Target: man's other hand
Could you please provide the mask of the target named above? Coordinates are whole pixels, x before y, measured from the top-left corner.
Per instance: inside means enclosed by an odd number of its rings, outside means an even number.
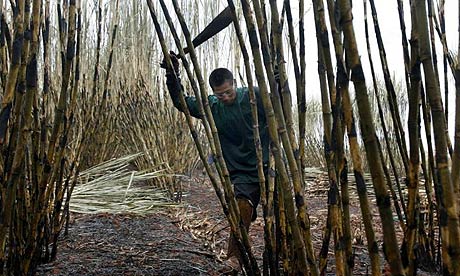
[[[169,72],[169,74],[173,72],[172,69],[177,75],[179,72],[179,60],[176,54],[172,51],[170,51],[169,56],[170,57],[173,68],[169,68],[165,58],[163,60],[161,64],[160,65],[161,68],[165,68],[167,75]]]

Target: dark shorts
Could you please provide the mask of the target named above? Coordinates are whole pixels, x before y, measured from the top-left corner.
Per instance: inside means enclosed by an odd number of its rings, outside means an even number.
[[[260,201],[260,187],[258,182],[255,182],[251,183],[235,183],[234,186],[234,191],[236,199],[241,198],[248,199],[252,204],[254,208],[253,219],[252,217],[253,222],[256,219],[257,215],[256,209]]]

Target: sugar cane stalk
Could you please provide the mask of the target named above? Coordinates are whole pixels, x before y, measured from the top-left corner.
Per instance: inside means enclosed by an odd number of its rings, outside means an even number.
[[[335,244],[334,248],[336,265],[336,273],[339,275],[348,275],[349,273],[345,259],[345,249],[349,247],[343,244],[344,240],[343,232],[341,200],[338,185],[339,180],[338,175],[340,150],[337,146],[341,135],[337,133],[341,127],[338,124],[338,103],[341,97],[337,97],[337,93],[330,51],[327,26],[325,21],[323,1],[314,0],[313,4],[315,20],[316,34],[318,46],[319,73],[324,75],[323,70],[326,72],[327,80],[327,86],[321,87],[321,94],[323,110],[324,132],[324,152],[327,164],[329,181],[328,204],[328,228],[324,236],[321,258],[321,271],[325,270],[329,239],[329,235],[333,235]],[[344,213],[344,218],[350,216]]]
[[[379,211],[382,222],[386,252],[392,271],[393,275],[404,275],[396,238],[391,207],[391,202],[386,190],[381,160],[379,154],[375,129],[370,110],[370,106],[365,83],[365,77],[362,68],[357,47],[355,35],[352,23],[352,16],[350,2],[347,0],[339,0],[338,3],[345,40],[345,49],[349,59],[349,63],[352,73],[352,78],[355,88],[359,114],[361,119],[361,128],[365,144],[367,157],[373,181]]]
[[[441,208],[440,213],[441,218],[440,224],[442,235],[443,273],[450,275],[455,275],[460,274],[460,263],[456,261],[460,258],[460,233],[457,209],[450,171],[449,172],[447,145],[445,114],[442,105],[440,90],[436,78],[431,54],[428,31],[428,26],[426,10],[426,6],[424,1],[417,1],[415,4],[415,11],[417,19],[417,24],[420,41],[419,45],[420,55],[420,59],[422,63],[425,76],[426,89],[431,109],[431,113],[434,125],[434,136],[436,152],[436,162],[440,184],[442,188],[442,195],[441,199],[445,208]]]
[[[372,16],[374,25],[375,33],[379,50],[379,54],[381,62],[382,70],[384,74],[385,87],[387,88],[389,106],[393,121],[394,129],[396,135],[397,141],[398,146],[405,170],[407,176],[408,168],[408,159],[407,148],[406,143],[404,138],[405,136],[400,117],[399,110],[397,103],[396,95],[393,83],[391,79],[390,74],[388,63],[386,57],[386,51],[383,42],[382,38],[376,10],[374,0],[369,0],[372,12]]]
[[[255,97],[253,79],[252,75],[249,55],[236,14],[236,10],[233,1],[227,1],[233,13],[234,25],[244,62],[249,89],[249,93],[251,102],[254,137],[258,163],[258,169],[259,183],[261,191],[261,203],[263,208],[265,224],[264,228],[265,232],[265,239],[266,251],[265,253],[268,264],[269,270],[264,272],[272,275],[276,275],[278,267],[276,264],[274,251],[276,247],[275,241],[274,224],[273,196],[274,192],[274,177],[269,175],[265,176],[263,171],[262,154],[258,124],[257,101]],[[266,177],[268,177],[269,181],[265,181]],[[266,183],[268,184],[266,189]]]
[[[268,91],[265,79],[263,73],[262,55],[261,55],[253,17],[247,0],[242,0],[243,13],[245,17],[246,25],[250,35],[250,42],[255,64],[257,80],[259,84],[261,95],[269,126],[269,132],[272,143],[272,151],[275,157],[276,167],[281,179],[280,183],[283,190],[284,201],[286,209],[286,214],[291,225],[293,235],[295,250],[299,264],[298,269],[305,272],[307,268],[305,247],[298,224],[295,221],[295,214],[286,170],[282,161],[280,149],[279,133],[276,132],[284,129],[284,127],[278,127],[274,116],[277,114],[278,124],[283,123],[278,120],[283,119],[278,110],[274,113],[272,104],[268,96]],[[276,91],[268,44],[267,33],[262,13],[260,11],[260,3],[254,0],[254,4],[257,20],[262,41],[262,53],[264,57],[265,68],[268,73],[269,81],[272,92]],[[279,101],[277,106],[280,107]],[[283,137],[287,138],[287,135]],[[312,264],[315,265],[314,261]]]
[[[419,127],[420,107],[419,108],[421,83],[420,62],[418,52],[418,35],[415,23],[412,28],[411,43],[415,45],[411,49],[411,77],[410,81],[412,89],[408,91],[409,105],[409,113],[408,124],[410,151],[409,154],[410,160],[409,164],[408,185],[407,221],[407,228],[405,233],[402,251],[408,256],[401,256],[406,259],[408,275],[415,275],[417,269],[416,264],[415,245],[417,241],[417,232],[419,227],[418,222],[418,216],[419,210],[417,209],[418,191],[420,157],[419,154],[420,149],[419,145],[420,131]],[[414,24],[417,17],[414,17]]]
[[[243,262],[248,274],[260,274],[255,258],[251,251],[251,247],[248,239],[248,235],[244,228],[239,215],[239,210],[235,198],[229,174],[224,160],[220,142],[209,104],[208,103],[207,94],[205,84],[193,45],[190,33],[180,10],[177,0],[173,0],[173,5],[178,18],[187,43],[187,46],[190,50],[190,55],[195,71],[196,76],[197,76],[200,89],[201,97],[205,111],[206,118],[210,125],[212,136],[213,134],[213,141],[216,149],[215,156],[222,171],[221,175],[224,179],[223,183],[224,192],[230,210],[234,215],[235,219],[240,223],[239,232],[242,234],[238,234],[237,237],[242,236],[241,240],[244,247],[239,247],[243,257]]]
[[[388,156],[391,166],[397,189],[398,189],[400,203],[398,203],[398,199],[394,190],[392,182],[390,173],[387,167],[384,163],[383,156],[383,150],[381,149],[381,145],[379,145],[379,149],[381,153],[380,156],[382,158],[382,162],[384,171],[387,181],[387,185],[389,188],[400,224],[401,229],[405,230],[405,223],[401,211],[401,206],[406,215],[406,206],[399,178],[399,174],[396,166],[395,157],[394,157],[389,137],[382,105],[378,91],[379,91],[372,58],[370,45],[368,33],[367,12],[367,1],[365,0],[364,3],[365,25],[366,43],[372,78],[375,98],[377,103],[379,116]]]

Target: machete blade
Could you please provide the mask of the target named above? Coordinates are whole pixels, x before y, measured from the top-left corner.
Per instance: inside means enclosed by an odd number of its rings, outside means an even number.
[[[227,7],[218,15],[207,25],[203,31],[194,38],[192,42],[194,47],[195,48],[205,42],[224,29],[233,22],[232,13],[230,7]],[[185,55],[191,51],[187,46],[184,50]]]

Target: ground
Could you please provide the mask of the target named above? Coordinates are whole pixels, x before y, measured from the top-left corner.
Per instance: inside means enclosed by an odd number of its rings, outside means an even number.
[[[218,270],[222,268],[229,228],[213,189],[206,177],[200,176],[189,179],[184,184],[185,193],[181,205],[175,208],[163,209],[147,216],[136,216],[128,214],[109,214],[105,213],[93,215],[72,214],[68,235],[61,238],[57,260],[40,266],[37,275],[219,275]],[[319,253],[327,211],[327,181],[319,174],[313,173],[307,182],[307,199],[315,251]],[[364,231],[360,221],[361,217],[355,191],[351,189],[351,212],[353,243],[355,258],[354,275],[369,275],[370,265],[367,254]],[[250,234],[256,259],[262,264],[263,240],[263,222],[260,206],[258,212],[259,216],[251,227]],[[327,275],[334,275],[333,254],[331,249]],[[381,246],[381,236],[377,213],[374,209],[377,237]],[[436,275],[424,273],[422,275]]]

